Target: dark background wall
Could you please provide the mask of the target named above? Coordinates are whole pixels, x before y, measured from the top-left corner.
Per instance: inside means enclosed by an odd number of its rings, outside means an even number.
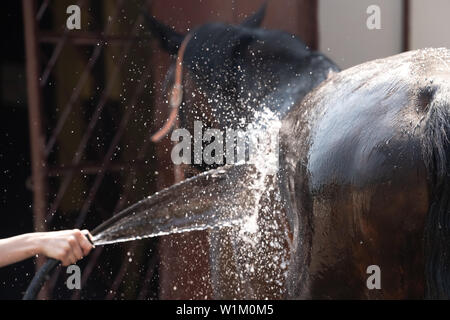
[[[31,191],[26,187],[26,182],[30,175],[30,166],[28,118],[25,77],[25,63],[21,1],[7,1],[2,3],[1,18],[2,25],[1,76],[0,140],[0,238],[11,236],[22,233],[32,231]],[[32,261],[28,260],[8,267],[0,268],[0,299],[8,299],[19,298],[29,281],[34,270]]]

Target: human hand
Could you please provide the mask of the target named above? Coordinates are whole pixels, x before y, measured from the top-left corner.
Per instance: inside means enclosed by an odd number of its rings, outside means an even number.
[[[48,257],[56,259],[61,261],[63,266],[67,266],[75,263],[89,253],[93,246],[86,237],[86,235],[91,238],[90,233],[86,230],[81,231],[77,229],[72,230],[67,230],[51,232],[44,232],[36,234],[38,247],[38,253],[42,254]]]

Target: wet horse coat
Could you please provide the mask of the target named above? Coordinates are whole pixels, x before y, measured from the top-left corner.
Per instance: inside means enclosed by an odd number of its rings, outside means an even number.
[[[258,201],[264,203],[258,217],[263,235],[254,244],[243,241],[239,232],[219,232],[220,241],[212,242],[211,267],[217,273],[211,281],[217,298],[229,297],[274,298],[382,298],[393,299],[416,298],[449,298],[450,206],[450,49],[428,49],[414,51],[362,64],[332,75],[291,109],[282,120],[280,136],[281,147],[279,173],[264,181],[266,191]],[[222,222],[251,210],[255,200],[251,182],[255,179],[255,167],[249,163],[213,169],[168,188],[125,211],[116,220],[130,219],[130,226],[109,234],[114,238],[126,232],[147,234],[147,225],[160,231],[170,232],[173,225],[196,226],[209,211],[214,213],[213,219]],[[381,289],[369,289],[367,285],[367,267],[378,265],[381,271]],[[273,248],[264,244],[271,240],[281,238],[287,235],[278,254],[279,264],[274,264]],[[144,213],[143,219],[137,222],[133,212]],[[287,270],[282,268],[282,258],[287,258]],[[245,269],[245,265],[253,265],[254,273]],[[238,253],[238,259],[233,259],[233,251]]]
[[[295,297],[310,298],[423,298],[426,291],[430,297],[449,298],[448,276],[449,198],[450,78],[450,53],[448,49],[429,49],[410,52],[362,64],[334,75],[306,97],[284,120],[282,128],[282,181],[289,210],[288,215],[293,217],[293,228],[297,243],[292,256],[290,294]],[[371,265],[378,265],[381,270],[381,290],[369,290],[366,285],[367,269]]]
[[[209,119],[208,124],[219,128],[236,125],[241,117],[250,122],[263,105],[271,107],[282,121],[280,135],[279,171],[263,179],[262,193],[255,193],[254,182],[259,180],[258,168],[251,164],[228,165],[199,174],[147,198],[120,213],[94,230],[95,241],[118,241],[194,229],[204,229],[207,224],[221,226],[258,207],[257,237],[249,238],[232,227],[211,233],[211,283],[215,298],[424,298],[450,298],[450,49],[419,50],[365,63],[338,73],[329,73],[337,68],[326,58],[305,48],[299,41],[280,33],[255,29],[262,17],[261,11],[239,27],[216,24],[198,28],[186,48],[185,59],[186,98],[182,118],[185,125],[194,119]],[[151,19],[151,23],[168,51],[175,54],[184,37]],[[381,290],[370,290],[367,285],[367,267],[378,265],[381,271]],[[202,96],[204,100],[190,99],[194,96]],[[246,99],[250,92],[256,98]]]
[[[281,257],[289,260],[287,273],[271,261],[271,249],[256,250],[262,243],[253,244],[256,257],[248,249],[236,254],[245,243],[236,238],[239,234],[227,231],[212,232],[211,280],[216,298],[244,297],[249,298],[283,297],[296,298],[420,298],[425,296],[441,298],[449,296],[448,258],[449,242],[449,206],[448,201],[449,179],[449,52],[445,49],[416,51],[363,64],[331,76],[303,99],[304,95],[327,77],[330,71],[337,70],[328,59],[307,49],[298,41],[282,33],[252,28],[211,24],[194,30],[193,42],[187,46],[185,61],[189,92],[196,92],[216,105],[187,97],[181,121],[187,126],[195,120],[204,120],[212,127],[224,128],[236,125],[241,117],[249,121],[262,104],[269,105],[283,120],[281,131],[280,173],[267,183],[269,189],[279,192],[281,200],[272,192],[263,197],[265,212],[260,212],[260,222],[269,209],[279,214],[272,219],[277,228],[267,228],[267,220],[259,225],[265,235],[273,238],[288,234]],[[236,184],[240,190],[226,206],[237,209],[245,207],[251,197],[239,181],[227,178],[227,172],[236,177],[236,170],[241,170],[242,181],[247,180],[249,167],[228,167],[221,168],[223,185]],[[367,269],[372,264],[381,268],[382,290],[369,290],[366,284]],[[189,198],[189,185],[195,178],[169,191],[174,195],[183,188],[183,197]],[[242,265],[255,265],[256,272],[245,272]],[[201,201],[211,206],[215,201],[206,197]],[[248,93],[257,98],[246,99]],[[270,281],[277,277],[277,286]],[[214,170],[206,174],[216,175]],[[214,198],[221,197],[220,191]]]

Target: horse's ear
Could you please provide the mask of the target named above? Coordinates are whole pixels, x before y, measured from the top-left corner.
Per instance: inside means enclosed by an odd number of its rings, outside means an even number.
[[[264,3],[259,9],[256,13],[251,16],[246,18],[240,25],[246,27],[251,28],[255,28],[260,27],[265,16],[266,9],[267,5],[267,1],[264,2]]]
[[[149,27],[153,35],[157,37],[163,49],[167,51],[171,54],[177,54],[179,48],[185,36],[179,33],[178,33],[168,26],[160,22],[145,12],[143,12],[144,16]]]

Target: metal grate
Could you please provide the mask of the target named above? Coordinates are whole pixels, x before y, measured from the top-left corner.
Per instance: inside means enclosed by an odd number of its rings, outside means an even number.
[[[126,95],[126,102],[120,102],[120,120],[115,128],[101,159],[89,159],[86,150],[95,142],[94,135],[100,124],[115,86],[124,80],[121,70],[126,63],[134,45],[143,39],[139,34],[142,29],[143,19],[139,12],[150,7],[150,1],[135,1],[137,15],[127,35],[111,35],[112,23],[107,22],[102,31],[70,31],[64,27],[58,31],[41,29],[40,25],[46,16],[51,16],[51,0],[40,1],[39,7],[36,0],[23,0],[23,8],[25,31],[27,74],[27,84],[29,107],[30,136],[32,151],[32,172],[31,187],[33,191],[33,215],[35,231],[51,230],[61,220],[73,227],[80,228],[84,225],[95,201],[106,175],[111,172],[122,174],[122,192],[114,206],[113,213],[121,210],[130,198],[136,176],[143,167],[148,169],[146,158],[150,148],[150,128],[148,132],[148,139],[144,138],[134,152],[134,156],[125,161],[113,160],[120,144],[124,139],[126,130],[136,115],[136,105],[142,102],[142,96],[151,79],[151,59],[149,59],[135,80],[136,86]],[[72,46],[90,47],[90,54],[65,105],[61,107],[59,113],[45,106],[55,106],[53,95],[57,90],[51,80],[63,51],[67,49],[68,43]],[[75,150],[70,163],[62,163],[58,158],[58,143],[62,132],[76,110],[75,106],[81,103],[83,90],[88,86],[100,88],[93,110],[86,119],[85,128],[76,144]],[[88,176],[89,183],[81,204],[77,206],[77,214],[64,219],[60,217],[66,213],[60,208],[64,198],[69,196],[70,187],[77,175]],[[120,51],[118,60],[110,71],[105,83],[91,84],[96,67],[104,63],[105,50],[106,46],[117,46]],[[105,293],[108,300],[114,298],[130,263],[125,259],[124,259],[110,284],[110,289]],[[103,248],[98,248],[88,257],[83,270],[82,284],[86,283],[102,254]],[[55,286],[60,279],[60,272],[56,272],[45,288],[41,291],[40,298],[52,297]],[[124,7],[131,5],[123,0],[116,0],[110,21],[115,21],[124,14]],[[154,275],[157,262],[152,255],[147,266],[143,281],[148,284]],[[143,298],[147,296],[148,287],[144,286],[140,291],[136,293],[136,297]],[[83,8],[89,8],[90,0],[78,0],[77,5]],[[80,297],[80,290],[70,296],[75,299]],[[45,128],[45,123],[50,123],[53,116],[55,124]],[[38,259],[37,268],[42,264],[42,260]],[[71,63],[69,60],[61,63]]]

